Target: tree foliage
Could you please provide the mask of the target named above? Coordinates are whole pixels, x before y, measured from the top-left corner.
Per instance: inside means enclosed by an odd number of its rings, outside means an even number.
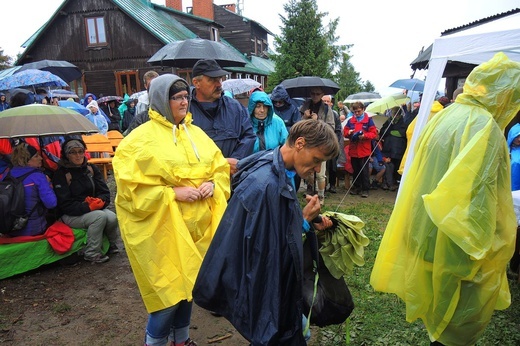
[[[8,68],[12,67],[12,59],[10,56],[6,55],[4,55],[4,51],[1,47],[0,50],[0,70],[4,70]]]
[[[340,37],[335,34],[339,23],[339,18],[332,19],[326,26],[322,23],[329,13],[318,11],[316,0],[290,0],[284,5],[285,15],[279,15],[282,23],[280,35],[275,37],[275,48],[277,53],[269,57],[275,62],[275,71],[269,77],[267,90],[271,90],[284,80],[301,76],[317,76],[334,80],[342,88],[335,97],[338,101],[353,93],[363,91],[374,91],[374,86],[368,81],[364,84],[350,61],[349,50],[353,45],[341,45],[337,43]]]

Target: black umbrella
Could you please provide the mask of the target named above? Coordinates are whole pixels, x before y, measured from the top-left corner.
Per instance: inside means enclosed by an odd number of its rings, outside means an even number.
[[[156,66],[169,66],[181,68],[192,68],[197,61],[201,59],[214,59],[222,67],[241,67],[245,66],[247,62],[240,52],[231,47],[219,42],[199,38],[195,39],[189,39],[180,41],[176,41],[168,44],[156,52],[147,62]]]
[[[58,76],[66,82],[69,82],[81,78],[82,74],[81,70],[76,66],[66,61],[52,60],[41,60],[39,61],[23,64],[20,69],[15,72],[16,73],[29,69],[34,69],[51,72],[53,74]]]
[[[288,93],[291,98],[298,97],[310,97],[311,89],[318,87],[320,87],[326,95],[334,95],[341,89],[336,83],[329,79],[313,76],[303,76],[285,80],[281,83],[286,89]]]

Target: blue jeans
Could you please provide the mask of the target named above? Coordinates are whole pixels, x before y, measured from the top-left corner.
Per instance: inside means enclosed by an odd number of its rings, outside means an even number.
[[[166,345],[169,340],[174,342],[174,344],[185,342],[189,337],[189,329],[192,307],[192,302],[184,300],[173,306],[149,314],[148,322],[146,330],[145,344],[149,346],[161,346]]]

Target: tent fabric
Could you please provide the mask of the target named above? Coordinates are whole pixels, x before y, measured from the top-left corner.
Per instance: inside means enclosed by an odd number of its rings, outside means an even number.
[[[520,13],[518,13],[472,29],[458,32],[435,40],[433,46],[424,90],[415,131],[413,135],[410,147],[414,148],[420,133],[426,124],[442,75],[448,61],[458,61],[477,65],[490,59],[498,52],[504,52],[512,61],[520,61]],[[407,158],[402,180],[406,179],[407,169],[415,156],[412,149]]]
[[[87,234],[85,230],[73,228],[74,238],[74,242],[70,250],[63,254],[57,254],[53,249],[45,237],[41,237],[41,239],[37,241],[19,243],[3,244],[0,245],[0,280],[35,269],[43,265],[50,264],[67,257],[78,251],[84,247],[86,243]],[[104,237],[103,242],[103,252],[107,252],[109,245],[108,239]]]

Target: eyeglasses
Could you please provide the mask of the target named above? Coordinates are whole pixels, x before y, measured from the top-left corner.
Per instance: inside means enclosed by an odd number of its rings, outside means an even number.
[[[79,150],[77,151],[69,151],[68,154],[71,155],[83,155],[85,152],[85,150]]]
[[[191,96],[187,95],[177,95],[179,96],[174,96],[170,97],[170,100],[173,100],[179,102],[185,101],[184,100],[189,102],[191,100]]]

